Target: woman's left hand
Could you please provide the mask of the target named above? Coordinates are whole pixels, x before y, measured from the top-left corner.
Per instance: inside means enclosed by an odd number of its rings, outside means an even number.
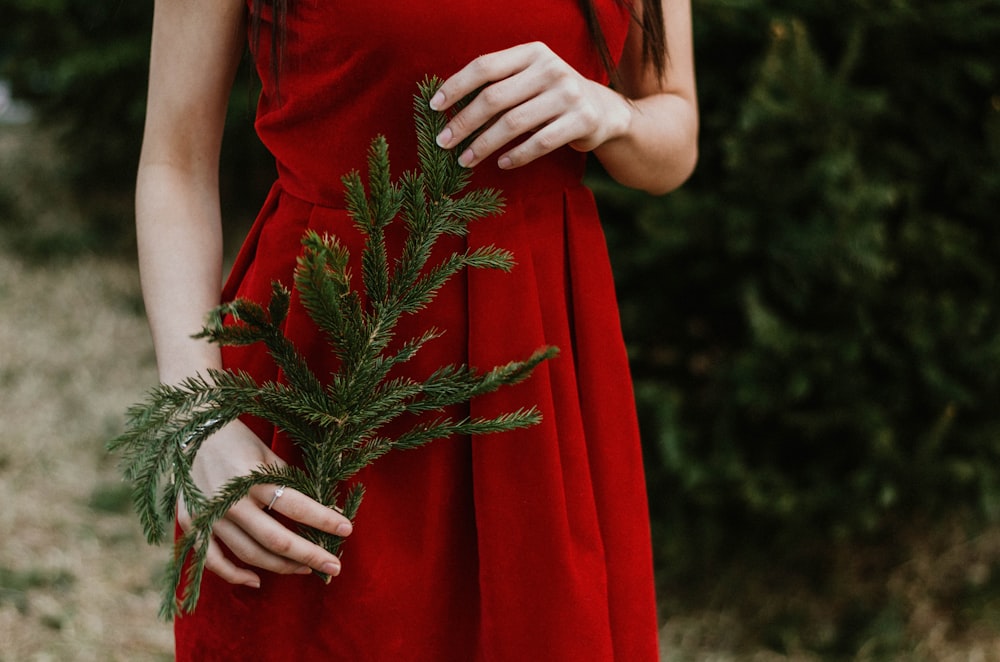
[[[480,56],[445,81],[430,103],[432,109],[442,111],[476,90],[482,88],[472,101],[452,118],[436,139],[441,147],[451,149],[480,129],[485,128],[459,157],[459,163],[467,168],[477,165],[508,143],[521,136],[530,134],[527,139],[499,156],[497,164],[503,170],[522,166],[566,144],[579,151],[589,151],[628,131],[632,110],[628,101],[610,88],[584,77],[542,43],[535,42]]]

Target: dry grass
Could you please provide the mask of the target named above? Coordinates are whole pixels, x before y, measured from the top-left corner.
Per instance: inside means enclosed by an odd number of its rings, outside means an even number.
[[[172,638],[169,625],[156,620],[158,575],[165,554],[146,548],[113,460],[104,451],[105,441],[120,429],[123,409],[153,382],[155,374],[149,336],[141,310],[135,266],[129,261],[81,256],[48,260],[43,267],[0,249],[0,539],[0,661],[171,660]],[[80,230],[79,215],[62,180],[57,152],[47,137],[29,126],[0,127],[0,248],[23,247],[25,237],[38,238],[40,248]],[[66,244],[60,244],[52,255],[63,254]]]
[[[155,620],[158,597],[156,578],[164,556],[145,547],[112,459],[104,452],[104,442],[119,429],[123,408],[152,383],[155,374],[146,323],[137,309],[138,286],[134,267],[128,263],[84,257],[42,269],[31,267],[0,251],[0,446],[0,593],[0,660],[170,660],[172,647],[169,626]]]
[[[807,572],[777,555],[769,561],[738,558],[717,577],[701,577],[693,581],[712,597],[690,596],[671,600],[671,612],[661,630],[661,661],[666,662],[709,661],[718,662],[814,662],[836,660],[931,662],[1000,662],[1000,527],[983,530],[957,514],[948,522],[935,522],[928,526],[911,525],[868,544],[832,545],[821,555],[822,570]]]

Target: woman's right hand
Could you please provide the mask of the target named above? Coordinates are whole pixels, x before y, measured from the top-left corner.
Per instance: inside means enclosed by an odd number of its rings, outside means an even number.
[[[260,588],[260,576],[248,568],[238,565],[223,553],[219,543],[223,543],[235,557],[248,566],[283,574],[308,574],[315,570],[333,576],[340,574],[341,562],[336,556],[292,531],[267,511],[278,485],[262,484],[251,488],[249,495],[234,505],[214,527],[205,567],[230,583]],[[211,496],[233,477],[247,474],[262,465],[285,465],[283,461],[264,444],[247,426],[237,420],[204,441],[194,460],[192,470],[195,483],[207,495]],[[342,537],[349,535],[352,529],[351,522],[341,514],[290,488],[285,488],[278,499],[274,500],[271,510],[299,523]],[[178,509],[178,523],[186,531],[191,527],[191,518],[182,501]]]

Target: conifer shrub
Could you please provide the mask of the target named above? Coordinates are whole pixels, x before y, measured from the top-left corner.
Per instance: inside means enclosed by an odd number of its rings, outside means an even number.
[[[701,159],[694,180],[668,197],[652,199],[595,179],[612,248],[642,418],[653,513],[663,544],[678,553],[666,567],[684,568],[683,559],[706,543],[729,547],[755,530],[802,539],[876,533],[897,517],[962,508],[995,518],[1000,507],[1000,313],[996,293],[1000,262],[1000,2],[897,3],[876,9],[862,2],[739,2],[708,0],[694,3],[702,128]]]

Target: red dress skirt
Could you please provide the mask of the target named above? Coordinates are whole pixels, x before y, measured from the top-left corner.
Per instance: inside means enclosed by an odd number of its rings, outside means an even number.
[[[474,222],[469,237],[443,240],[439,254],[493,243],[513,251],[517,264],[510,274],[475,269],[450,281],[429,308],[404,320],[397,336],[406,340],[431,325],[447,332],[424,348],[406,370],[418,378],[445,364],[464,363],[483,369],[526,356],[542,345],[558,345],[562,354],[538,368],[529,380],[475,400],[457,414],[483,415],[537,405],[544,422],[526,430],[480,437],[439,440],[419,449],[388,454],[358,476],[368,489],[343,553],[343,573],[328,585],[311,576],[284,576],[263,572],[261,589],[232,586],[207,572],[196,613],[176,619],[177,660],[521,661],[648,661],[657,659],[656,620],[647,507],[632,390],[604,238],[591,193],[580,184],[586,156],[564,148],[525,167],[507,172],[495,168],[495,158],[477,167],[471,185],[501,188],[508,203],[504,215]],[[363,241],[345,212],[340,177],[350,169],[363,169],[369,141],[379,132],[388,138],[395,174],[416,166],[411,97],[426,74],[448,77],[477,55],[540,40],[586,76],[605,79],[576,0],[465,0],[354,2],[335,0],[294,0],[288,19],[287,44],[277,87],[268,60],[271,27],[265,14],[257,66],[264,82],[256,123],[258,133],[277,161],[278,178],[238,258],[223,295],[267,302],[274,279],[289,285],[305,229],[337,234],[358,259]],[[326,343],[295,299],[286,330],[322,377],[335,365]],[[282,378],[260,346],[224,350],[224,363],[266,380]],[[611,53],[621,52],[630,19],[615,0],[596,0]],[[251,427],[285,459],[296,462],[297,450],[281,432],[253,419]],[[390,226],[389,244],[399,246],[401,228]]]

